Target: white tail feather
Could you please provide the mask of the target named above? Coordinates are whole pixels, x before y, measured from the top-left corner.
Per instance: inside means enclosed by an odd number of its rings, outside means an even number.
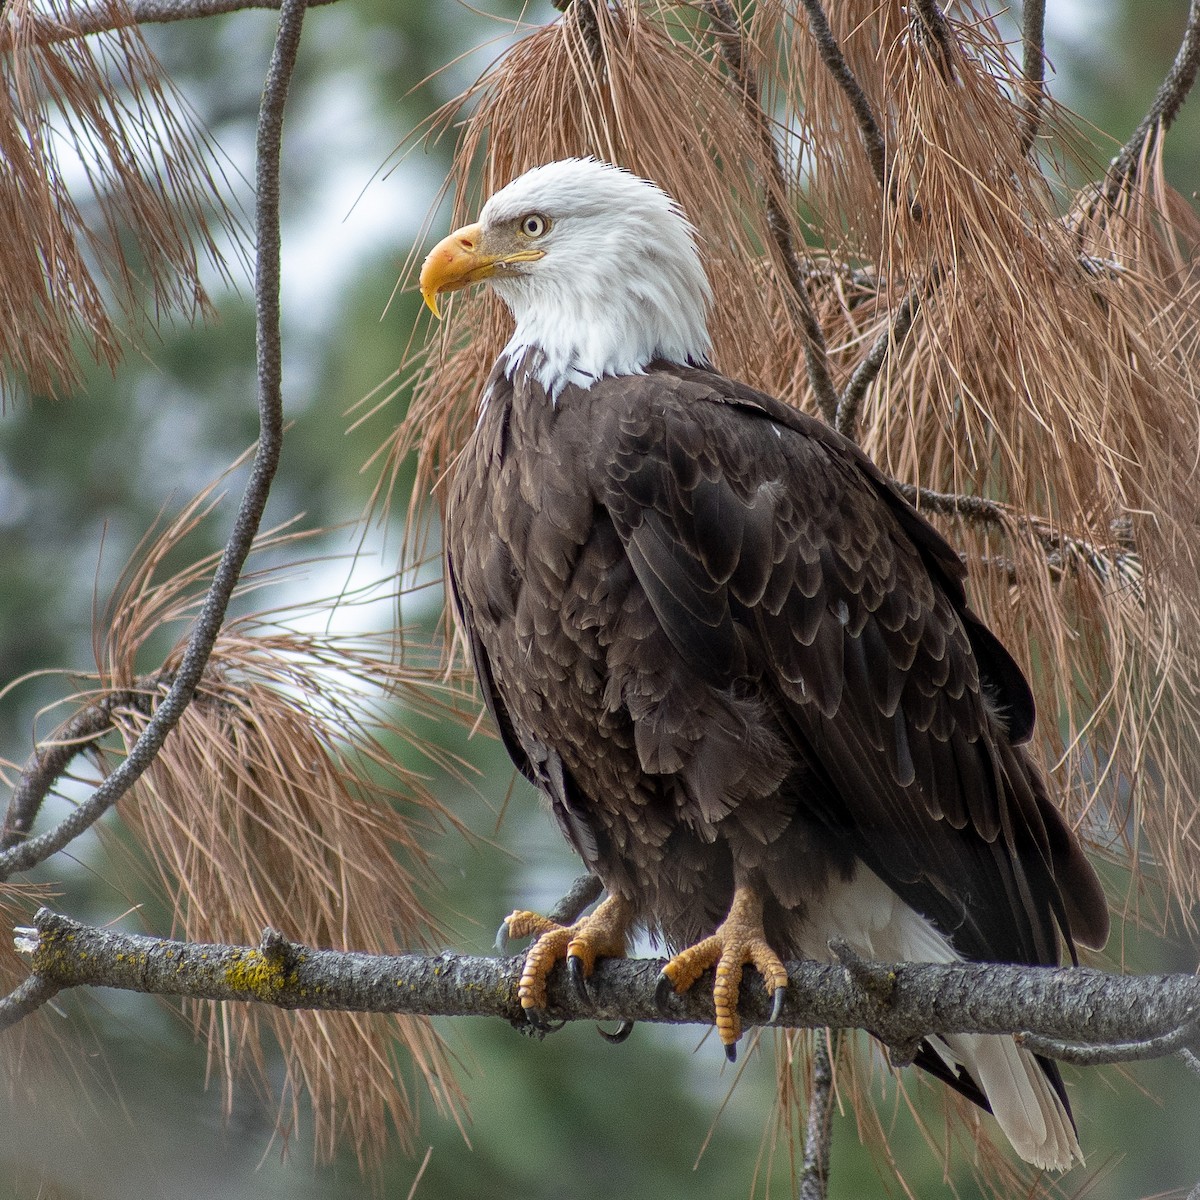
[[[931,1044],[952,1069],[961,1064],[987,1097],[999,1126],[1016,1151],[1026,1161],[1042,1169],[1065,1170],[1083,1158],[1070,1118],[1057,1094],[1032,1055],[1007,1036],[957,1034],[931,1040]],[[861,865],[850,882],[832,885],[824,897],[809,908],[803,949],[812,959],[829,960],[828,940],[834,937],[844,938],[858,954],[881,961],[912,962],[955,962],[961,958],[934,925],[910,908],[875,874]]]
[[[1028,1162],[1042,1169],[1066,1170],[1083,1157],[1071,1122],[1058,1096],[1031,1053],[1020,1047],[1009,1037],[981,1035],[947,1035],[944,1039],[954,1059],[964,1067],[988,1098],[998,1124],[1018,1154]]]

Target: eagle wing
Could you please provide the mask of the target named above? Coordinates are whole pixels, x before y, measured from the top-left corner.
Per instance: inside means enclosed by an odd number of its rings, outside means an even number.
[[[913,908],[933,918],[967,957],[1040,963],[1057,962],[1059,928],[1066,941],[1103,942],[1107,911],[1095,877],[1019,743],[1033,730],[1033,700],[1019,667],[965,604],[963,567],[951,548],[852,444],[795,410],[709,372],[671,367],[617,380],[593,398],[593,485],[625,547],[637,578],[671,646],[700,680],[719,689],[761,688],[804,767],[805,786],[788,799],[844,842]]]

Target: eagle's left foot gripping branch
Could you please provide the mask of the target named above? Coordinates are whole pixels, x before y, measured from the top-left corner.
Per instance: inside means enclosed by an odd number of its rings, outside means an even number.
[[[563,926],[535,913],[518,910],[507,916],[501,928],[501,938],[515,939],[532,936],[536,939],[527,952],[519,985],[518,996],[526,1016],[534,1026],[544,1027],[547,1001],[547,977],[556,962],[565,959],[574,985],[584,999],[588,998],[586,981],[599,957],[624,957],[627,951],[629,931],[633,922],[633,907],[622,897],[610,894],[594,911],[568,926]]]
[[[659,996],[664,997],[672,989],[678,993],[685,991],[711,966],[717,968],[713,992],[717,1030],[729,1061],[736,1061],[736,1045],[742,1032],[737,1007],[743,968],[748,962],[758,970],[773,1001],[770,1020],[774,1022],[780,1014],[788,981],[786,968],[768,943],[764,932],[762,898],[751,888],[742,886],[736,889],[727,917],[714,934],[677,954],[664,966],[659,983]]]

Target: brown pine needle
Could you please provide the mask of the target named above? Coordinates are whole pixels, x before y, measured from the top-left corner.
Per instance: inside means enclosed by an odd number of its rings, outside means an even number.
[[[342,635],[328,628],[333,606],[355,600],[345,595],[332,601],[245,615],[230,621],[219,637],[197,694],[149,770],[120,805],[120,814],[142,848],[152,881],[176,915],[176,933],[190,941],[256,942],[267,927],[308,945],[393,953],[441,941],[423,898],[436,884],[425,841],[454,820],[430,793],[425,777],[404,763],[417,756],[429,764],[429,773],[462,775],[463,764],[407,727],[408,714],[459,721],[473,717],[462,695],[442,680],[439,651],[407,633],[402,660],[394,652],[396,631]],[[311,1110],[319,1159],[348,1143],[365,1166],[377,1165],[390,1133],[411,1147],[417,1130],[414,1080],[424,1080],[437,1108],[458,1118],[461,1103],[446,1050],[426,1019],[276,1011],[262,1005],[194,1005],[189,1011],[209,1044],[209,1068],[230,1103],[234,1079],[247,1073],[264,1095],[272,1094],[271,1045],[284,1061],[276,1096],[283,1134]],[[215,503],[214,484],[147,536],[122,578],[95,639],[100,689],[79,698],[83,704],[140,690],[140,698],[112,706],[112,726],[127,751],[166,692],[183,650],[180,645],[148,676],[138,672],[150,638],[174,624],[185,634],[216,562],[204,557],[172,575],[166,568]],[[260,536],[255,553],[293,558],[310,534],[279,529]],[[247,572],[240,596],[281,584],[296,567]],[[93,748],[105,766],[115,757],[110,741]]]
[[[0,191],[0,222],[8,233],[0,244],[0,403],[18,382],[36,393],[58,394],[80,383],[79,345],[97,362],[113,368],[134,335],[172,311],[191,321],[208,309],[199,271],[205,259],[221,268],[221,258],[209,225],[234,226],[213,174],[207,135],[193,122],[119,0],[100,0],[87,8],[105,16],[109,31],[90,38],[61,39],[54,34],[73,21],[73,0],[9,0],[0,17]],[[79,173],[87,182],[77,190],[67,180]]]

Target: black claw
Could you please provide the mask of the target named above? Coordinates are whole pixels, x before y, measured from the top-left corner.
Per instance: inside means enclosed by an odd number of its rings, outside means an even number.
[[[502,955],[507,955],[510,949],[512,940],[509,935],[509,928],[507,918],[501,924],[497,932],[494,944],[496,951]]]
[[[597,1024],[596,1029],[600,1036],[610,1043],[616,1045],[625,1042],[633,1031],[635,1024],[634,1020],[622,1020],[614,1031],[608,1032]]]
[[[523,1010],[527,1021],[539,1034],[555,1033],[566,1025],[565,1020],[554,1020],[549,1017],[544,1009],[531,1007]]]
[[[770,1015],[768,1019],[768,1024],[773,1024],[777,1023],[781,1015],[786,994],[786,985],[778,987],[774,990],[772,1007]]]
[[[584,1005],[592,1006],[592,998],[584,971],[584,963],[582,958],[576,955],[568,955],[567,960],[568,973],[574,990],[577,996]]]
[[[725,1056],[730,1064],[736,1063],[737,1057],[737,1042],[724,1045]]]
[[[659,975],[655,993],[655,1003],[660,1012],[666,1013],[670,998],[676,994],[674,983],[664,970]]]

